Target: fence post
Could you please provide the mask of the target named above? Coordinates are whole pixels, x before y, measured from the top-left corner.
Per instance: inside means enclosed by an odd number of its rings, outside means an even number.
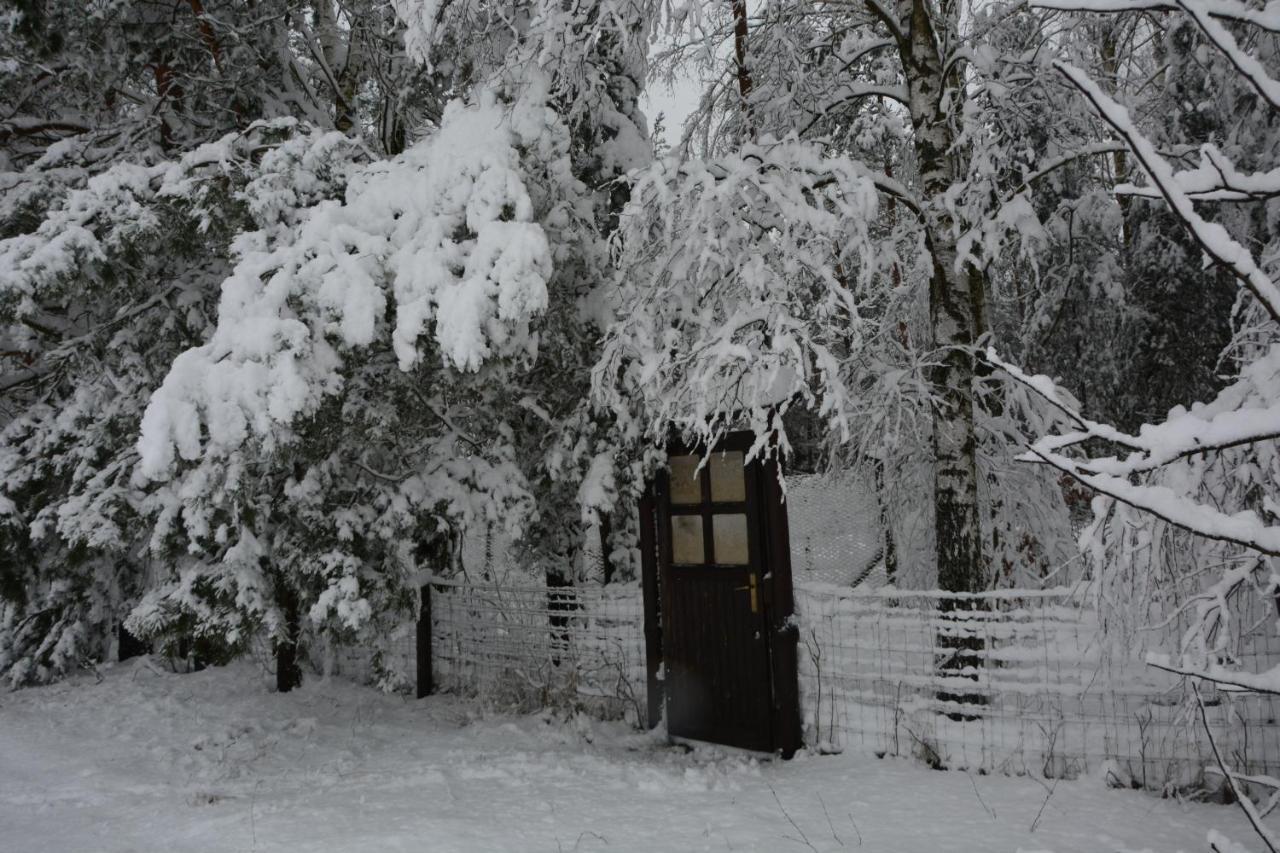
[[[432,644],[431,585],[429,581],[420,587],[420,610],[416,627],[416,660],[417,698],[422,698],[432,693],[434,687],[432,679]]]

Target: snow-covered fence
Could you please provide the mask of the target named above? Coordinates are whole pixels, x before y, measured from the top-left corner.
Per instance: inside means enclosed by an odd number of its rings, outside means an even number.
[[[1001,592],[956,598],[941,593],[855,589],[809,584],[797,586],[801,696],[807,742],[820,748],[914,755],[938,766],[1051,777],[1109,773],[1115,782],[1157,789],[1199,784],[1214,760],[1202,727],[1186,699],[1183,680],[1142,664],[1131,649],[1109,647],[1099,629],[1096,611],[1067,590]],[[1238,771],[1280,774],[1280,701],[1267,696],[1215,694],[1208,708],[1216,742]],[[1280,653],[1255,646],[1254,654]]]
[[[869,544],[855,548],[856,564],[834,584],[813,580],[833,575],[841,554],[823,552],[823,527],[814,523],[793,539],[800,690],[806,742],[811,748],[916,756],[938,766],[1051,777],[1110,774],[1114,782],[1158,789],[1200,784],[1214,759],[1182,679],[1142,664],[1142,645],[1121,631],[1101,632],[1098,613],[1083,595],[1067,590],[1011,590],[961,597],[876,586],[877,556]],[[639,583],[549,587],[538,577],[508,571],[501,581],[431,580],[430,669],[435,688],[469,694],[509,707],[562,706],[643,722],[646,716],[643,604]],[[1254,695],[1207,693],[1210,724],[1227,761],[1241,773],[1280,775],[1280,700]],[[355,650],[339,660],[339,671],[386,686],[412,690],[418,674],[416,626],[411,618],[372,649]],[[1241,613],[1241,624],[1256,625],[1233,652],[1248,668],[1261,671],[1280,661],[1280,644],[1265,613]],[[1169,648],[1174,637],[1146,634],[1150,648]],[[1163,630],[1177,634],[1176,619]]]
[[[610,716],[642,721],[645,707],[645,665],[641,598],[639,584],[592,585],[557,587],[525,580],[523,585],[470,582],[464,579],[431,581],[431,637],[433,681],[437,688],[470,693],[507,705],[534,706],[557,705],[585,706]]]

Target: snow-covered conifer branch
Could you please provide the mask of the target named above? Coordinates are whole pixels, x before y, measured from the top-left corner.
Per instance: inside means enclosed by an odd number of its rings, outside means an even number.
[[[551,264],[546,237],[534,218],[533,201],[518,175],[516,145],[535,146],[547,123],[540,107],[524,105],[514,110],[515,122],[491,94],[477,106],[450,105],[438,135],[396,159],[355,174],[345,203],[319,204],[287,239],[265,233],[245,237],[240,261],[223,288],[218,327],[209,343],[181,355],[144,416],[140,447],[143,471],[152,479],[167,479],[177,454],[187,460],[230,452],[252,436],[263,439],[320,406],[322,398],[341,387],[342,350],[371,346],[381,333],[388,297],[394,301],[396,322],[389,335],[402,370],[410,370],[423,356],[417,340],[434,320],[434,341],[442,360],[458,369],[476,371],[490,356],[533,354],[537,345],[527,326],[547,304],[546,280]]]

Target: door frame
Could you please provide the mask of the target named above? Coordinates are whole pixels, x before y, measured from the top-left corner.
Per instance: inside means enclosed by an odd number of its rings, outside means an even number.
[[[770,715],[769,750],[790,757],[801,745],[797,663],[798,627],[795,623],[787,512],[777,458],[751,460],[746,472],[748,516],[755,521],[748,533],[756,545],[754,558],[759,564],[759,590],[765,628],[768,677],[762,688],[770,691]],[[663,614],[671,613],[671,557],[668,473],[664,466],[647,484],[639,506],[647,685],[648,725],[654,729],[665,714],[667,698],[661,673],[664,658]],[[739,430],[723,437],[712,450],[748,452],[755,442],[754,433]],[[668,456],[703,453],[705,449],[672,439],[667,445]]]

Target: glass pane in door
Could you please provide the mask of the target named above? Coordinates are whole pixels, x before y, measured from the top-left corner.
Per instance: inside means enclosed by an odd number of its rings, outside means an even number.
[[[672,539],[672,562],[676,564],[705,564],[703,532],[703,520],[701,515],[671,515]]]
[[[700,503],[702,498],[700,478],[702,475],[697,473],[699,458],[692,455],[673,456],[669,459],[670,481],[670,499],[673,504],[686,505]]]
[[[749,556],[747,525],[747,516],[743,514],[716,514],[712,519],[714,562],[719,565],[748,565],[750,561]]]
[[[712,454],[709,466],[711,478],[711,494],[713,502],[738,502],[745,501],[745,481],[744,454],[739,451]]]

